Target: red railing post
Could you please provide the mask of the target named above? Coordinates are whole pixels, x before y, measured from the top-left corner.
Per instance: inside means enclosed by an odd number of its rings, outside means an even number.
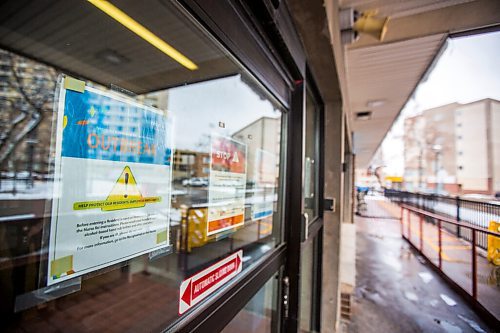
[[[407,210],[407,215],[408,231],[408,240],[411,244],[411,214],[410,210]]]
[[[419,234],[420,248],[420,252],[423,252],[423,218],[421,214],[419,214]]]
[[[479,233],[489,235],[500,238],[500,233],[494,231],[486,230],[477,226],[472,225],[462,224],[451,218],[426,211],[422,209],[415,208],[408,206],[401,207],[401,231],[403,238],[406,238],[404,234],[405,230],[405,210],[407,211],[406,220],[408,224],[408,232],[407,239],[412,245],[416,245],[411,242],[411,213],[417,214],[419,219],[419,228],[418,232],[420,236],[420,253],[429,260],[433,262],[431,258],[426,256],[423,252],[424,243],[423,245],[424,230],[423,225],[425,221],[424,218],[427,217],[431,218],[437,221],[438,237],[438,267],[440,271],[453,280],[455,280],[443,271],[443,258],[444,254],[443,247],[442,224],[445,223],[458,226],[463,229],[471,230],[472,259],[471,263],[472,267],[471,277],[472,283],[472,291],[471,295],[475,301],[479,304],[478,296],[477,249],[478,235]],[[463,291],[468,292],[464,288]]]
[[[441,220],[438,220],[438,234],[439,252],[439,269],[442,270],[442,235],[441,224]]]
[[[404,217],[404,209],[401,205],[400,226],[401,224],[401,235],[404,239],[404,219],[403,221]]]
[[[472,231],[472,294],[473,298],[477,300],[477,268],[476,247],[476,232],[473,228]]]

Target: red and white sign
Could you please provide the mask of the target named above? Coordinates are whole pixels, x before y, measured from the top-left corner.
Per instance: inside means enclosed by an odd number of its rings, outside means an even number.
[[[182,282],[180,286],[179,316],[198,303],[234,277],[242,271],[242,259],[243,251],[240,250],[200,272]]]
[[[208,198],[207,236],[230,230],[243,225],[245,221],[245,213],[247,157],[247,145],[231,138],[220,136],[216,134],[212,134],[211,141],[211,159]]]

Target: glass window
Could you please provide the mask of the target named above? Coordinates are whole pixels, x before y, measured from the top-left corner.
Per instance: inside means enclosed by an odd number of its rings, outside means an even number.
[[[269,333],[277,331],[276,325],[278,320],[277,313],[278,291],[278,274],[267,281],[263,287],[259,290],[245,306],[231,321],[221,332],[224,333],[245,333],[249,332],[258,333]]]
[[[219,285],[233,278],[281,242],[280,184],[284,118],[281,105],[238,63],[173,3],[158,0],[145,6],[141,2],[118,0],[112,2],[91,0],[75,2],[32,2],[4,1],[0,6],[0,79],[3,89],[0,93],[0,286],[2,327],[9,331],[53,331],[61,329],[75,331],[163,331],[204,298],[210,297]],[[215,285],[195,284],[195,279],[212,267],[219,267]],[[186,290],[182,281],[192,281],[192,292],[185,300]]]
[[[304,181],[304,191],[303,195],[304,199],[304,210],[311,222],[318,216],[319,204],[319,165],[318,161],[319,147],[319,138],[318,119],[319,113],[317,105],[310,90],[308,88],[306,96],[305,138],[305,150]]]

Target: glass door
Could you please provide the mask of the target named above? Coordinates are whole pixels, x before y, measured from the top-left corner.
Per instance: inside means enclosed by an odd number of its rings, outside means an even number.
[[[227,47],[255,43],[249,31],[239,31],[241,38],[229,44],[218,38],[212,23],[241,17],[222,5],[217,13],[204,18],[174,2],[151,1],[146,8],[142,2],[93,0],[71,3],[64,1],[27,3],[5,0],[0,6],[0,98],[2,138],[0,146],[0,231],[1,325],[7,331],[150,331],[202,329],[211,320],[223,327],[243,307],[235,321],[250,317],[275,330],[279,325],[281,278],[274,277],[285,264],[284,205],[289,103],[265,78]]]
[[[299,332],[319,332],[319,313],[321,282],[321,257],[322,235],[322,223],[321,200],[322,194],[321,181],[322,175],[320,146],[322,133],[320,129],[321,119],[321,109],[318,104],[311,85],[307,90],[306,98],[305,119],[305,153],[304,176],[304,189],[303,193],[304,207],[305,240],[301,245],[301,256],[300,269],[301,273],[300,290],[300,309]]]

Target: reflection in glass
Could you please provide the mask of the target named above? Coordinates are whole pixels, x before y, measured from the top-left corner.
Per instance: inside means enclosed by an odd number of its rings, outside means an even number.
[[[318,115],[318,107],[310,90],[308,88],[306,96],[305,138],[305,152],[304,175],[304,191],[303,195],[304,201],[304,212],[309,216],[309,222],[311,222],[318,216],[319,204],[319,170],[318,156],[319,148]]]
[[[231,321],[221,332],[226,333],[244,333],[248,332],[263,333],[270,333],[276,331],[276,327],[273,326],[277,318],[277,302],[278,298],[277,293],[278,283],[277,276],[270,278],[266,283],[252,298],[245,306]]]
[[[2,328],[8,331],[161,331],[178,319],[179,285],[186,278],[242,248],[244,270],[281,242],[280,189],[282,108],[260,85],[168,2],[154,2],[147,12],[141,11],[137,1],[117,1],[116,6],[190,58],[200,67],[192,72],[170,59],[88,3],[55,2],[50,9],[24,5],[15,1],[5,1],[0,7],[0,292],[0,317]],[[173,253],[147,253],[82,275],[81,289],[69,294],[60,294],[52,300],[48,297],[36,297],[47,284],[49,239],[52,233],[54,190],[62,184],[61,198],[70,192],[86,191],[98,200],[108,197],[113,184],[129,185],[133,175],[141,193],[148,193],[154,185],[168,197],[165,183],[170,183],[170,207],[163,211],[153,211],[169,217],[169,239]],[[118,158],[114,150],[90,150],[86,156],[75,157],[74,177],[87,187],[70,186],[66,175],[55,179],[57,129],[67,125],[57,110],[58,76],[69,73],[83,80],[86,87],[124,98],[145,107],[167,113],[172,120],[174,149],[161,151],[159,163],[171,162],[172,180],[152,171],[137,175],[134,167],[150,162],[148,154],[126,153],[119,156],[130,165],[130,171],[124,168],[123,184],[121,174],[108,177],[104,167],[98,178],[95,171],[83,172],[78,159]],[[121,133],[131,138],[144,136],[143,115],[125,106],[93,100],[92,121],[73,125],[86,126],[94,122],[110,133]],[[82,211],[67,210],[66,225],[73,223]],[[100,209],[89,211],[103,221],[109,212]],[[33,301],[20,311],[14,312],[21,299]],[[102,147],[102,136],[91,137],[91,145]],[[22,17],[35,14],[38,20],[24,24]],[[138,178],[148,177],[151,185],[146,189]],[[229,146],[216,143],[221,137]],[[238,163],[224,167],[223,161]],[[81,139],[71,138],[76,146]],[[142,208],[132,207],[130,214]],[[100,252],[95,252],[95,259],[100,259]],[[157,239],[163,242],[165,234]]]
[[[300,273],[301,271],[300,288],[300,319],[299,323],[300,327],[300,332],[310,332],[311,329],[312,315],[313,289],[313,241],[308,241],[302,251]]]

